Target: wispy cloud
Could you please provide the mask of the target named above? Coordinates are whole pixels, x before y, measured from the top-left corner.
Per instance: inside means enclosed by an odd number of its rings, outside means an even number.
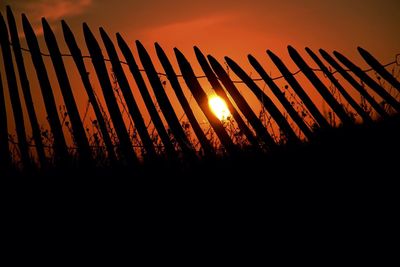
[[[92,4],[93,0],[43,0],[41,1],[31,1],[25,2],[24,6],[20,7],[26,10],[24,11],[33,19],[40,19],[42,16],[51,21],[59,20],[63,18],[74,16],[81,14]]]
[[[14,1],[5,1],[5,3],[11,6],[15,13],[25,13],[29,19],[37,35],[42,35],[43,31],[41,27],[41,23],[40,21],[42,17],[46,18],[49,23],[57,22],[63,19],[73,17],[84,13],[93,4],[93,0],[37,0],[33,1],[29,0],[19,0],[18,2]]]

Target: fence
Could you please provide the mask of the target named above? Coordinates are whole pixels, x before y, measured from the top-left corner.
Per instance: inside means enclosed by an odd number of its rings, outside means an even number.
[[[49,54],[42,53],[36,35],[26,16],[22,15],[23,32],[28,48],[22,48],[14,16],[11,9],[7,6],[7,20],[0,14],[0,42],[6,78],[0,76],[0,165],[6,169],[15,162],[16,154],[23,167],[28,169],[38,164],[42,166],[71,164],[71,148],[68,144],[63,130],[65,120],[60,118],[55,99],[54,90],[44,63],[44,57],[50,57],[62,96],[77,156],[74,160],[86,165],[96,164],[95,146],[88,135],[73,94],[73,89],[63,59],[71,55],[94,113],[98,133],[95,137],[96,144],[101,144],[108,164],[137,164],[142,160],[151,160],[161,156],[171,159],[193,160],[200,157],[211,157],[219,152],[208,132],[214,133],[225,154],[233,155],[243,149],[229,130],[226,122],[219,120],[208,106],[208,97],[199,80],[206,78],[218,96],[226,101],[232,120],[247,148],[257,151],[267,151],[283,143],[298,143],[313,138],[316,132],[333,127],[332,117],[337,118],[343,126],[356,124],[355,116],[365,123],[371,123],[375,117],[385,118],[400,111],[399,95],[400,83],[386,67],[399,64],[399,54],[396,61],[383,65],[364,49],[358,48],[359,53],[371,68],[364,71],[342,54],[334,51],[334,57],[321,48],[318,55],[310,49],[305,50],[319,69],[312,69],[307,61],[292,47],[288,47],[289,55],[300,70],[292,74],[279,57],[270,51],[266,52],[283,76],[272,78],[255,57],[248,55],[248,61],[260,77],[254,79],[232,59],[225,57],[227,66],[240,80],[233,80],[227,69],[211,55],[206,56],[195,46],[195,55],[205,76],[196,76],[190,63],[178,49],[174,51],[181,75],[175,72],[173,65],[160,45],[155,44],[156,53],[164,72],[157,71],[149,54],[140,42],[135,42],[143,70],[139,68],[132,51],[121,35],[117,34],[117,45],[112,41],[104,29],[100,28],[100,35],[109,59],[105,57],[99,43],[87,25],[83,24],[84,39],[90,56],[83,56],[73,33],[66,22],[62,21],[63,36],[70,54],[62,54],[54,34],[46,20],[42,19],[43,34]],[[38,79],[51,133],[51,144],[45,144],[30,85],[30,73],[26,71],[23,52],[29,52]],[[281,132],[280,140],[275,137],[238,88],[238,83],[243,85],[260,101],[263,114],[267,114],[271,124]],[[323,114],[295,76],[301,72],[331,110],[330,118]],[[4,91],[7,87],[16,131],[17,152],[11,151],[6,106]],[[132,85],[122,65],[128,66],[155,129],[150,130],[134,95]],[[182,123],[165,91],[164,82],[160,80],[160,75],[166,76],[187,119],[187,123]],[[85,58],[90,58],[104,97],[106,112],[90,81]],[[210,130],[205,130],[197,117],[187,96],[186,87],[210,125]],[[132,134],[127,127],[126,114],[132,122],[139,138],[140,156],[134,144]],[[107,66],[108,60],[112,67],[112,74],[122,95],[117,95]],[[358,92],[362,100],[361,104],[349,91],[349,87]],[[286,80],[287,84],[283,90],[277,83],[278,78]],[[322,73],[332,86],[321,80],[317,72]],[[368,71],[374,71],[378,78],[369,76]],[[269,93],[265,92],[259,82],[268,87]],[[28,132],[31,132],[33,142],[28,141]],[[386,81],[391,90],[382,84],[382,80]],[[196,137],[190,140],[188,130]],[[23,100],[21,98],[18,84],[20,84]],[[25,128],[27,119],[31,128]],[[119,59],[121,52],[126,61]],[[127,113],[121,111],[121,103]],[[26,108],[27,118],[22,110]],[[51,149],[51,156],[45,151]],[[8,82],[3,88],[3,80]]]

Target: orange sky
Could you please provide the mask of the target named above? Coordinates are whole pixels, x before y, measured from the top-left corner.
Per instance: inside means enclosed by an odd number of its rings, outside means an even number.
[[[248,72],[252,71],[245,57],[250,53],[256,56],[273,76],[280,75],[264,51],[270,49],[283,58],[292,71],[297,69],[288,57],[286,45],[292,45],[305,55],[303,48],[307,46],[313,49],[323,48],[329,51],[338,50],[362,66],[366,66],[357,53],[356,46],[363,46],[384,63],[393,61],[395,54],[400,53],[400,41],[399,22],[400,0],[337,0],[333,1],[309,0],[300,1],[292,0],[273,1],[269,0],[248,0],[244,1],[210,0],[195,1],[181,0],[148,0],[144,1],[112,0],[39,0],[35,1],[21,0],[0,0],[0,10],[5,16],[5,6],[10,4],[18,21],[18,25],[22,32],[20,13],[26,13],[41,40],[42,50],[46,50],[41,36],[40,17],[46,17],[54,30],[63,52],[69,52],[64,44],[60,29],[60,19],[66,20],[76,35],[84,54],[88,54],[85,48],[82,30],[82,22],[87,22],[98,38],[98,27],[102,26],[115,41],[115,33],[120,32],[135,51],[134,40],[140,40],[149,51],[157,66],[153,43],[158,42],[165,50],[170,59],[175,62],[172,47],[178,47],[189,59],[194,66],[197,74],[202,75],[194,56],[193,45],[199,46],[206,54],[210,53],[222,61],[224,56],[229,56],[241,64]],[[82,108],[86,100],[77,96],[78,103]],[[67,59],[66,66],[74,66]],[[77,78],[72,83],[79,83]]]

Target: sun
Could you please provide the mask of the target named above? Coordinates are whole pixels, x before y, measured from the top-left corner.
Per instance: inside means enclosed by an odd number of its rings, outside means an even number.
[[[228,118],[231,115],[225,101],[220,97],[215,95],[214,95],[209,98],[209,106],[212,111],[216,116],[219,120],[224,120]]]

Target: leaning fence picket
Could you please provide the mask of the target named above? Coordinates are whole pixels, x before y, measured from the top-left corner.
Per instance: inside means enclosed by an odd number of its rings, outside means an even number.
[[[277,56],[271,51],[267,49],[267,53],[271,59],[278,68],[286,80],[290,85],[294,91],[299,97],[303,102],[305,106],[310,112],[316,121],[320,128],[325,129],[331,127],[327,121],[307,94],[303,88],[284,64],[281,59]]]
[[[91,104],[96,117],[97,121],[104,144],[107,151],[109,161],[114,166],[117,160],[112,142],[108,132],[107,126],[100,108],[99,104],[96,99],[93,88],[89,79],[89,73],[88,73],[84,63],[81,51],[78,46],[75,38],[72,32],[66,22],[62,20],[62,27],[63,31],[64,39],[69,49],[71,54],[79,73],[86,92],[88,96],[90,104]]]
[[[207,78],[212,87],[218,96],[222,98],[226,103],[229,111],[232,115],[238,126],[240,130],[246,137],[250,143],[255,149],[259,149],[259,143],[257,139],[246,124],[239,113],[234,106],[225,91],[222,87],[215,74],[212,70],[206,58],[203,54],[198,47],[195,46],[194,48],[197,59]]]
[[[22,162],[24,167],[28,169],[32,167],[32,163],[30,158],[29,149],[26,137],[26,133],[23,114],[22,109],[18,88],[12,55],[11,50],[9,44],[9,37],[6,24],[2,15],[0,13],[0,44],[3,55],[3,61],[6,75],[9,94],[11,102],[11,106],[13,111],[14,119],[16,130],[19,150],[21,157]]]
[[[232,98],[240,110],[244,115],[247,119],[255,131],[257,136],[264,144],[270,148],[277,146],[274,140],[267,130],[262,124],[262,123],[257,117],[247,102],[230,79],[228,75],[218,61],[210,55],[208,55],[208,59],[213,69]]]
[[[251,55],[247,55],[250,63],[258,73],[274,94],[288,113],[289,115],[308,139],[312,139],[313,135],[312,131],[311,131],[307,125],[297,112],[293,106],[288,100],[285,95],[262,67],[258,61]]]
[[[55,159],[54,159],[56,164],[64,165],[68,162],[69,156],[66,141],[62,129],[61,123],[59,118],[55,100],[51,84],[44,63],[36,36],[32,27],[26,16],[24,14],[22,15],[23,27],[27,43],[31,53],[31,58],[34,65],[37,76],[39,82],[42,95],[44,101],[49,123],[54,140]]]
[[[11,154],[9,150],[8,138],[7,117],[6,107],[5,102],[3,85],[2,81],[1,72],[0,73],[0,170],[9,168],[11,164]]]
[[[44,38],[48,48],[53,65],[59,85],[70,121],[74,139],[76,143],[79,155],[79,159],[84,166],[87,164],[92,165],[92,157],[88,139],[87,138],[83,124],[73,95],[72,90],[63,60],[61,54],[61,53],[54,34],[47,21],[42,17],[42,23],[44,34]]]
[[[163,114],[169,126],[171,131],[182,150],[188,159],[195,157],[194,150],[185,133],[167,96],[164,88],[156,71],[154,66],[148,53],[142,44],[138,41],[136,41],[136,45],[138,50],[139,57],[152,87],[158,103]]]
[[[339,82],[333,75],[321,60],[311,49],[307,48],[306,49],[307,52],[316,63],[322,71],[344,98],[363,120],[366,123],[372,122],[372,120],[368,113],[361,107],[347,91]]]
[[[216,116],[210,109],[208,105],[208,100],[207,96],[196,77],[192,68],[190,64],[182,53],[176,48],[174,48],[174,51],[185,82],[195,99],[204,114],[217,135],[221,143],[229,154],[233,155],[237,153],[237,148],[225,130],[220,120]]]
[[[98,43],[93,34],[86,23],[84,23],[83,26],[85,40],[91,57],[94,68],[100,83],[109,113],[119,140],[118,147],[121,153],[122,158],[126,161],[127,164],[135,163],[139,162],[133,148],[130,138],[120,110],[113,91],[110,79],[108,74],[107,69],[101,49]]]
[[[321,48],[319,51],[323,58],[335,69],[342,75],[342,77],[346,79],[360,94],[371,106],[381,117],[387,117],[388,115],[387,113],[365,89],[365,88],[358,83],[342,66],[340,66],[338,62],[331,56],[325,51]]]
[[[100,29],[100,33],[109,56],[111,61],[112,67],[125,100],[131,117],[133,119],[134,123],[144,147],[147,153],[148,159],[154,159],[156,156],[156,152],[152,141],[148,132],[144,121],[137,104],[132,93],[132,91],[122,67],[116,50],[114,45],[109,37],[102,27]]]
[[[338,102],[334,97],[329,90],[321,81],[308,65],[305,61],[300,55],[292,46],[288,46],[288,50],[290,55],[292,59],[304,74],[310,81],[314,86],[319,93],[327,104],[331,107],[334,113],[338,116],[341,121],[343,125],[352,125],[353,123],[352,119],[349,116],[344,109]]]
[[[117,33],[117,41],[122,53],[126,60],[130,70],[135,80],[141,95],[148,111],[150,115],[152,121],[164,146],[166,154],[172,159],[177,158],[176,152],[172,143],[165,128],[158,112],[153,102],[142,75],[137,64],[129,47],[121,35]]]
[[[334,51],[334,55],[346,66],[356,75],[367,85],[381,97],[384,101],[390,105],[398,112],[400,112],[400,103],[393,97],[382,87],[364,72],[357,66],[346,57],[340,53],[336,51]]]
[[[47,165],[47,160],[45,154],[41,133],[32,97],[31,90],[22,54],[20,42],[18,35],[18,32],[14,16],[9,6],[7,6],[7,19],[12,45],[15,60],[17,65],[21,87],[23,93],[25,105],[26,106],[29,119],[32,131],[32,135],[34,140],[39,162],[42,168]]]
[[[358,50],[361,55],[368,64],[380,75],[385,79],[395,88],[400,92],[400,82],[390,74],[390,72],[380,63],[379,62],[376,58],[367,51],[364,49],[358,46]]]
[[[206,156],[212,156],[215,152],[206,136],[205,135],[192,110],[189,103],[184,94],[184,93],[173,68],[165,53],[159,44],[155,43],[156,52],[161,63],[166,73],[168,79],[180,103],[189,122],[192,127],[195,134]]]
[[[286,137],[289,143],[296,143],[300,141],[294,131],[289,124],[287,120],[273,102],[251,78],[238,64],[228,57],[225,57],[226,62],[235,74],[242,80],[258,99],[271,116],[275,121],[279,127]]]

